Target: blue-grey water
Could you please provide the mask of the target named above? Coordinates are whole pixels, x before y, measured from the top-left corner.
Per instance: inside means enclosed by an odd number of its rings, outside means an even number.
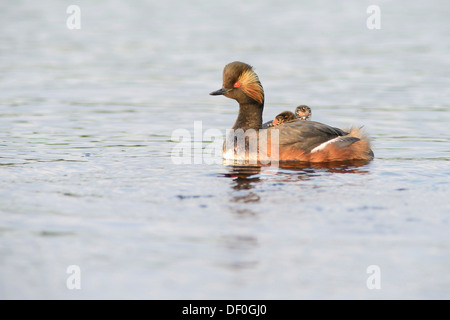
[[[447,0],[415,1],[234,1],[76,1],[0,1],[0,298],[5,299],[416,299],[450,299],[450,132],[450,24]],[[211,141],[194,133],[194,124],[201,124],[201,134],[210,129],[222,132],[231,127],[239,110],[235,101],[207,94],[221,87],[223,66],[236,59],[253,65],[263,84],[266,97],[264,120],[270,120],[278,113],[304,103],[312,107],[314,120],[338,127],[363,126],[372,138],[375,160],[367,164],[319,166],[240,168],[222,164],[218,155],[212,165],[200,157]],[[171,151],[180,144],[171,135],[178,129],[186,129],[193,137],[191,164],[177,164]],[[81,29],[68,29],[66,8],[73,3],[80,7]],[[369,5],[380,6],[380,29],[368,29],[366,22],[371,14],[366,12]],[[71,273],[68,267],[75,265],[80,272]]]

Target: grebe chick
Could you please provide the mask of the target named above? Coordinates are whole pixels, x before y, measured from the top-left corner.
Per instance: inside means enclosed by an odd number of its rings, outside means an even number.
[[[298,119],[303,120],[310,120],[312,115],[312,113],[311,108],[305,105],[299,105],[295,110],[295,114]]]
[[[276,116],[274,120],[272,122],[270,126],[276,126],[296,119],[296,118],[295,114],[289,111],[284,111]]]

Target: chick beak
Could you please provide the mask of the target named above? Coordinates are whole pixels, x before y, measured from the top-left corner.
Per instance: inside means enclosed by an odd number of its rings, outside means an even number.
[[[230,89],[222,88],[221,89],[211,92],[210,95],[223,95],[227,93],[229,90],[230,92]]]

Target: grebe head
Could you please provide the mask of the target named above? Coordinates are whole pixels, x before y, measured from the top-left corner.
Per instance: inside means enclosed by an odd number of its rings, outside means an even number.
[[[223,71],[223,84],[222,88],[210,93],[210,95],[223,95],[229,98],[234,99],[240,104],[258,104],[262,106],[264,105],[264,91],[258,77],[251,66],[242,62],[236,61],[226,65]]]

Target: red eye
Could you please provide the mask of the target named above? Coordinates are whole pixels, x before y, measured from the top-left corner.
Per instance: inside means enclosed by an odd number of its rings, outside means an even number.
[[[240,82],[236,82],[234,85],[235,88],[237,88],[241,86],[241,83]]]

